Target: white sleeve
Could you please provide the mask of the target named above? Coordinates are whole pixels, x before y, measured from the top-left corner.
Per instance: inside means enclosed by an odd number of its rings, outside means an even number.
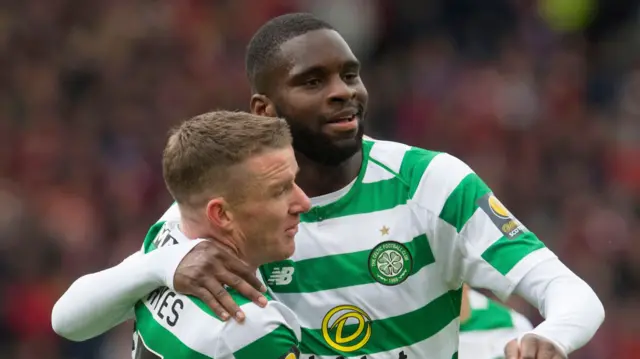
[[[604,320],[605,315],[603,306],[595,293],[588,284],[581,279],[557,259],[550,259],[539,264],[528,272],[516,287],[514,292],[539,309],[545,320],[533,330],[521,335],[519,340],[526,334],[530,333],[538,335],[551,341],[566,354],[568,354],[585,345],[593,336]]]
[[[596,295],[589,286],[561,263],[555,255],[500,202],[485,183],[463,162],[449,154],[439,154],[432,159],[421,178],[412,201],[417,202],[421,218],[426,218],[424,230],[436,255],[436,261],[443,269],[443,275],[451,289],[458,288],[465,282],[474,287],[490,289],[504,301],[514,290],[538,309],[546,320],[532,332],[557,343],[558,347],[569,353],[585,344],[594,334],[604,318],[604,310]]]
[[[87,340],[103,333],[121,323],[133,317],[133,308],[136,302],[157,287],[166,286],[173,289],[173,277],[176,269],[183,257],[197,244],[203,240],[194,240],[182,244],[161,248],[147,254],[140,252],[135,253],[116,266],[99,272],[86,275],[76,280],[56,303],[52,311],[52,326],[55,332],[64,338],[75,341]]]
[[[451,289],[458,289],[464,281],[473,287],[491,289],[502,301],[508,297],[525,274],[539,263],[555,256],[543,243],[507,210],[484,182],[467,164],[451,155],[443,153],[435,156],[422,175],[413,200],[422,211],[421,216],[426,219],[424,230],[429,238],[432,249],[443,270],[444,277]]]

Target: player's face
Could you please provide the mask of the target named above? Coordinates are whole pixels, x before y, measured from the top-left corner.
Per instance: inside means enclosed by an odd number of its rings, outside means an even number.
[[[363,124],[368,98],[368,93],[360,77],[360,64],[345,41],[335,30],[317,30],[294,38],[281,45],[281,58],[283,63],[274,79],[276,86],[271,99],[278,115],[288,120],[294,139],[294,148],[314,161],[329,165],[337,165],[343,162],[361,150],[364,128]]]
[[[263,263],[287,259],[292,255],[295,248],[294,239],[300,219],[300,214],[310,210],[310,200],[294,182],[298,169],[292,147],[286,149],[274,150],[254,157],[245,162],[242,169],[246,172],[246,180],[243,184],[244,200],[233,208],[234,219],[236,227],[245,239],[247,247],[245,251],[252,263]]]

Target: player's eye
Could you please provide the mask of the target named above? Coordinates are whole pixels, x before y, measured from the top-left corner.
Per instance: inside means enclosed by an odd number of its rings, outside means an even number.
[[[293,181],[291,182],[286,184],[283,189],[283,194],[288,194],[292,192],[294,188],[294,183]]]
[[[276,197],[280,197],[285,195],[291,192],[293,188],[293,184],[288,184],[278,188],[275,192],[274,190],[274,196]]]
[[[351,81],[356,80],[359,76],[359,74],[355,72],[350,72],[352,73],[347,73],[343,76],[346,81]]]
[[[314,78],[312,78],[305,81],[304,84],[307,87],[316,87],[320,85],[321,83],[320,79]]]

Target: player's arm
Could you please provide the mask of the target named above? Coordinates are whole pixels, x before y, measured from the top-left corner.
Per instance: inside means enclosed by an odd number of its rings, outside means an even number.
[[[55,304],[52,313],[52,326],[55,332],[64,338],[75,341],[87,340],[103,333],[128,319],[133,318],[133,309],[136,302],[153,290],[161,286],[168,286],[173,287],[173,272],[185,255],[199,242],[194,241],[182,245],[158,249],[150,254],[144,254],[140,251],[135,253],[116,266],[96,273],[88,274],[76,280]]]
[[[119,265],[99,272],[86,275],[76,281],[58,301],[54,307],[52,314],[52,325],[56,333],[70,340],[80,341],[89,339],[105,332],[126,319],[137,301],[152,290],[160,286],[166,286],[184,294],[190,294],[202,299],[220,318],[229,318],[228,313],[233,313],[236,320],[244,320],[244,314],[222,286],[227,284],[262,307],[267,303],[262,293],[267,290],[252,270],[233,253],[212,241],[200,240],[161,248],[147,254],[132,256]]]
[[[244,306],[247,316],[245,323],[239,323],[235,321],[227,321],[218,345],[216,358],[251,359],[257,358],[266,359],[297,359],[300,355],[299,347],[301,332],[297,318],[293,312],[281,303],[272,301],[264,309],[254,305]]]
[[[536,345],[536,350],[547,350],[549,341],[562,351],[562,356],[584,345],[594,334],[604,319],[603,306],[591,288],[561,263],[557,258],[543,243],[504,208],[483,181],[463,162],[447,154],[439,154],[433,158],[417,185],[413,199],[423,210],[425,218],[425,230],[432,230],[431,236],[437,239],[437,253],[445,258],[441,263],[452,288],[460,287],[461,282],[468,282],[471,286],[490,289],[504,300],[514,291],[540,310],[546,320],[531,332],[548,340],[541,346]],[[540,352],[532,358],[556,358],[552,355],[545,356]]]

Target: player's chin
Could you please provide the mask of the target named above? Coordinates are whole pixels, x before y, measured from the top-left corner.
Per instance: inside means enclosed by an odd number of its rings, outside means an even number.
[[[362,140],[362,131],[356,128],[351,131],[329,131],[325,130],[321,133],[330,141],[332,145],[336,147],[351,146],[355,144],[359,144]]]
[[[279,259],[276,261],[285,260],[289,258],[294,254],[295,248],[295,242],[293,237],[287,234],[286,234],[281,238],[280,245],[280,249],[278,253]]]
[[[362,127],[360,126],[356,132],[343,133],[339,134],[334,134],[333,136],[329,136],[334,147],[341,149],[343,151],[347,151],[358,150],[361,148],[363,140],[364,132]]]

